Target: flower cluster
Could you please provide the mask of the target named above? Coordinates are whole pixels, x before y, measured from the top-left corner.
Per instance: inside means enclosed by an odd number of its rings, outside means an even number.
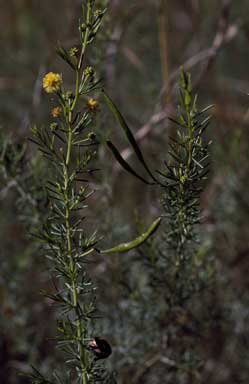
[[[54,107],[51,112],[52,117],[57,118],[61,116],[62,112],[62,108],[59,106],[55,107]]]
[[[43,86],[44,90],[48,93],[53,93],[59,91],[61,87],[62,83],[62,77],[61,75],[57,73],[50,72],[46,74],[43,79]]]
[[[96,112],[96,111],[98,107],[98,101],[96,99],[92,98],[90,98],[87,103],[88,109],[92,112]]]

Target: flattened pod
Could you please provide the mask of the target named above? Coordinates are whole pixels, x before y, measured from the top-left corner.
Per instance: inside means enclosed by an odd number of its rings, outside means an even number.
[[[139,246],[145,242],[151,235],[153,235],[159,226],[161,222],[161,218],[157,218],[150,226],[147,231],[132,241],[130,242],[120,244],[112,248],[104,250],[100,250],[98,251],[102,254],[119,253],[127,252]]]

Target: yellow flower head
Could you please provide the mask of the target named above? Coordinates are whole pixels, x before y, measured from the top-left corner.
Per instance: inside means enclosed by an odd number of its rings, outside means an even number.
[[[60,116],[62,113],[62,108],[59,106],[55,107],[54,107],[51,112],[51,115],[55,118],[61,117]]]
[[[50,72],[46,74],[43,79],[43,86],[44,90],[48,93],[53,93],[59,90],[62,84],[62,79],[61,75],[57,73]]]
[[[97,110],[98,106],[98,101],[96,99],[90,98],[87,103],[87,105],[90,111],[95,112]]]

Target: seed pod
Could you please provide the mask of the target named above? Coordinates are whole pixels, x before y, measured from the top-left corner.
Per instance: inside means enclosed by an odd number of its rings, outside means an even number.
[[[112,248],[104,250],[96,250],[102,254],[120,253],[127,252],[143,244],[149,237],[153,235],[158,228],[161,222],[161,218],[157,218],[150,226],[146,232],[142,234],[132,241],[130,242],[120,244]]]

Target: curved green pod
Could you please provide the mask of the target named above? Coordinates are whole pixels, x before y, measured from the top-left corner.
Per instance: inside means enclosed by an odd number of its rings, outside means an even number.
[[[150,226],[147,231],[143,233],[131,242],[122,243],[112,248],[104,250],[99,250],[100,253],[103,254],[120,253],[127,252],[139,246],[145,242],[150,236],[154,234],[154,233],[158,228],[161,222],[161,218],[157,218]]]

